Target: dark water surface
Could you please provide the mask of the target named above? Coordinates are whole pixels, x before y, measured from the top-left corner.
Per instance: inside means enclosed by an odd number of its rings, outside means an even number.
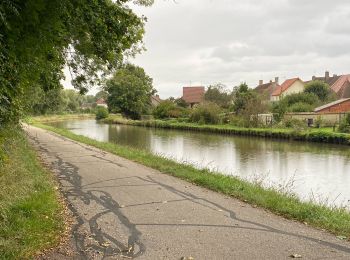
[[[68,129],[77,134],[84,135],[97,140],[111,142],[147,150],[179,161],[193,164],[199,168],[209,168],[230,175],[236,175],[246,179],[263,181],[264,185],[273,185],[277,187],[286,187],[296,193],[303,199],[312,199],[323,200],[328,199],[328,204],[345,205],[350,205],[350,147],[338,145],[297,142],[250,137],[230,136],[206,133],[202,133],[174,130],[154,129],[134,126],[98,124],[95,120],[74,120],[61,122],[51,123],[55,127]]]

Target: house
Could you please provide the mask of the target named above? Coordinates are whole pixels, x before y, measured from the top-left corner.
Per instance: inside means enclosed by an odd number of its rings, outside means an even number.
[[[278,82],[279,80],[278,76],[277,78],[276,76],[275,81],[270,80],[270,82],[268,83],[263,83],[263,80],[259,80],[259,84],[254,90],[260,95],[266,99],[271,100],[272,93],[273,93],[276,88],[280,86]]]
[[[331,84],[331,89],[335,92],[338,98],[343,99],[350,98],[350,74],[348,75],[344,75],[340,76],[336,82],[332,85]]]
[[[305,83],[299,78],[291,78],[293,79],[288,79],[281,85],[276,88],[273,92],[271,96],[271,101],[278,101],[284,97],[288,95],[298,93],[303,92],[305,87]]]
[[[106,99],[101,98],[97,100],[96,103],[97,108],[99,106],[103,107],[108,108],[108,106],[105,100]]]
[[[162,101],[159,96],[160,95],[152,95],[151,98],[151,104],[153,107],[157,107]]]
[[[312,77],[312,81],[318,80],[327,83],[339,99],[350,98],[350,74],[346,75],[340,75],[334,74],[331,77],[329,71],[326,71],[324,77],[318,77],[314,76]]]
[[[312,81],[322,81],[326,83],[331,87],[331,86],[341,77],[335,74],[332,75],[334,76],[330,76],[330,75],[329,71],[326,71],[324,77],[318,77],[314,76],[312,77]],[[306,82],[304,83],[309,83],[310,81]]]
[[[204,101],[205,87],[201,86],[196,86],[198,87],[183,87],[183,95],[182,99],[192,107],[197,104],[201,103]]]
[[[350,112],[350,98],[344,98],[319,107],[315,109],[315,112],[319,114],[334,113],[346,113]]]

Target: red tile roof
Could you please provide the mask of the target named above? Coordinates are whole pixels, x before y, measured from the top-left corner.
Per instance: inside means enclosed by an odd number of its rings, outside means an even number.
[[[197,86],[199,87],[183,87],[183,97],[182,97],[185,101],[185,102],[190,104],[195,103],[200,103],[204,101],[205,87],[201,86]]]
[[[301,79],[297,78],[293,78],[291,79],[287,79],[283,84],[279,86],[273,91],[272,96],[279,96],[284,92],[297,81]]]
[[[338,94],[342,89],[344,85],[347,81],[350,82],[350,74],[348,75],[344,75],[340,76],[340,77],[331,87],[331,88],[334,92]]]

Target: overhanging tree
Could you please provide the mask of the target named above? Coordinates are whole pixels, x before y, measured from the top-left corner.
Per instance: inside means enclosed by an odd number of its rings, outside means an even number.
[[[113,72],[120,64],[125,54],[134,54],[141,49],[145,18],[135,15],[129,6],[130,0],[121,0],[115,1],[105,0],[3,0],[0,3],[0,123],[4,123],[17,120],[25,107],[25,99],[27,91],[33,86],[39,86],[45,91],[61,87],[59,83],[63,76],[62,70],[65,65],[69,65],[73,80],[74,87],[82,93],[86,92],[90,85],[98,83],[100,72]],[[154,1],[151,0],[133,1],[138,4],[149,5]]]

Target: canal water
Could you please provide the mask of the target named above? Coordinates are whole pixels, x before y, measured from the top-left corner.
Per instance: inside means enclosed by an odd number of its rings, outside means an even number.
[[[350,203],[350,150],[348,146],[267,139],[252,137],[233,136],[175,130],[156,129],[133,126],[100,124],[93,120],[75,120],[51,123],[53,126],[70,130],[75,133],[101,141],[106,141],[146,150],[178,161],[192,164],[199,168],[208,168],[224,174],[237,176],[250,181],[257,181],[267,186],[271,185],[285,191],[291,191],[304,200],[314,200],[331,205],[340,205],[349,207]]]

